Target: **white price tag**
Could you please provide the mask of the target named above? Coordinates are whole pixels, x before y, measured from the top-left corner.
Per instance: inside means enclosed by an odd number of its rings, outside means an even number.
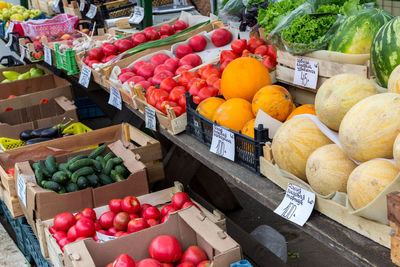
[[[18,196],[21,200],[25,207],[25,209],[27,205],[26,202],[26,184],[24,179],[22,178],[20,173],[18,173],[17,176],[17,187],[18,185],[17,192]]]
[[[87,66],[83,66],[81,72],[79,80],[79,84],[80,84],[85,87],[88,88],[90,82],[91,74],[91,68]]]
[[[95,16],[97,12],[97,7],[95,5],[91,4],[89,10],[86,15],[88,18],[93,19]]]
[[[109,104],[115,107],[120,110],[122,110],[122,101],[120,91],[116,88],[114,86],[110,85],[110,95],[108,103]]]
[[[310,216],[314,206],[315,202],[315,194],[304,189],[298,186],[289,183],[286,192],[285,196],[280,205],[276,208],[274,212],[278,214],[284,218],[293,222],[301,226],[303,226]]]
[[[318,66],[319,68],[318,62],[317,62],[302,58],[296,58],[296,63],[295,70],[294,79],[293,83],[301,86],[313,89],[316,89],[318,78]]]
[[[129,22],[131,24],[139,24],[144,18],[144,9],[143,7],[135,6],[133,10],[133,12],[130,17]]]
[[[146,106],[145,109],[145,127],[152,130],[156,131],[156,113],[154,109],[150,107]]]
[[[81,0],[79,7],[79,8],[80,11],[84,11],[85,5],[85,1],[83,0]]]
[[[23,46],[20,46],[20,61],[24,62],[24,59],[26,52],[27,49]]]
[[[47,64],[51,66],[52,65],[52,61],[51,50],[49,47],[45,46],[44,47],[44,60]]]
[[[99,242],[100,243],[102,243],[112,240],[117,238],[115,236],[107,235],[101,233],[96,231],[96,234],[98,238]]]
[[[232,161],[234,161],[235,153],[235,144],[234,133],[231,132],[219,126],[214,125],[213,128],[213,134],[212,141],[210,149],[210,151],[218,155],[226,158]]]

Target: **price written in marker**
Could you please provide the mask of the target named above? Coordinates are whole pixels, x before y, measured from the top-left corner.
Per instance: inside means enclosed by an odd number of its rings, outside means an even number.
[[[232,161],[234,161],[235,153],[235,143],[234,134],[226,129],[223,128],[219,126],[214,125],[213,128],[213,134],[212,141],[210,149],[210,151],[218,155],[226,158]]]
[[[120,91],[118,89],[111,85],[110,88],[110,95],[108,103],[109,104],[119,109],[120,110],[122,110],[122,101]]]
[[[85,7],[85,1],[83,0],[81,0],[79,7],[80,12],[81,11],[84,11]]]
[[[315,194],[304,189],[298,186],[289,183],[286,192],[285,196],[280,205],[276,208],[274,212],[278,214],[284,218],[293,222],[301,226],[303,226],[308,219],[312,212],[315,202]]]
[[[114,239],[117,237],[114,236],[106,235],[96,231],[97,236],[99,241],[99,243],[103,243]]]
[[[139,24],[144,18],[144,8],[142,7],[135,6],[132,14],[130,18],[129,19],[129,23],[132,24]]]
[[[89,10],[86,15],[88,18],[93,19],[95,16],[97,12],[97,7],[95,5],[91,4],[89,8]]]
[[[146,106],[145,109],[145,127],[154,131],[156,131],[156,113],[154,109]]]
[[[90,82],[91,74],[91,68],[87,66],[83,66],[81,72],[79,80],[79,84],[80,84],[86,88],[88,88]]]
[[[293,83],[301,86],[313,89],[316,89],[318,78],[318,70],[319,66],[317,62],[302,58],[296,58],[296,63],[295,70],[294,79]]]
[[[17,192],[18,196],[26,208],[27,205],[26,202],[26,185],[25,181],[20,173],[18,173],[17,176],[17,187],[18,185]]]
[[[45,46],[44,47],[44,60],[47,64],[51,66],[52,65],[52,61],[51,50],[49,47]]]

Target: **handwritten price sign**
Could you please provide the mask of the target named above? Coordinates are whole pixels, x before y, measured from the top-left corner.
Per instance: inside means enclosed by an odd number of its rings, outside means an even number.
[[[301,58],[296,58],[296,63],[295,70],[294,79],[293,83],[301,86],[313,89],[316,89],[318,78],[318,66],[319,68],[318,62],[315,62],[307,59]]]
[[[213,128],[213,134],[212,141],[210,149],[210,151],[218,155],[226,158],[232,161],[234,161],[235,151],[235,143],[234,134],[231,132],[219,126],[214,125]]]

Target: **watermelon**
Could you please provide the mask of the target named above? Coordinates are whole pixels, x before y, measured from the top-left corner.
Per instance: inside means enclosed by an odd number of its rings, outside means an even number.
[[[375,75],[377,83],[382,87],[387,88],[389,76],[396,66],[400,64],[400,17],[396,17],[390,21],[380,28],[375,37],[372,43],[371,48],[371,67]]]
[[[359,11],[353,15],[348,17],[339,28],[329,44],[328,50],[349,54],[366,54],[370,53],[371,44],[375,35],[381,27],[393,18],[391,14],[383,10],[372,8],[367,8]]]

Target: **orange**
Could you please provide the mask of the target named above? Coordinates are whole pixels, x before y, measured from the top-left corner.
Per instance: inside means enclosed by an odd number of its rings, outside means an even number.
[[[220,105],[224,103],[225,101],[224,99],[217,97],[211,97],[204,100],[200,103],[196,109],[200,114],[210,120],[212,120],[215,113],[220,106]]]
[[[286,121],[297,115],[304,114],[309,114],[316,115],[315,106],[312,104],[306,104],[301,106],[300,106],[293,110],[287,118]]]
[[[255,119],[251,119],[253,120],[248,121],[244,126],[241,131],[242,133],[243,134],[248,136],[252,138],[254,138],[254,131],[255,123]]]
[[[252,111],[252,107],[250,103],[246,100],[239,98],[233,98],[228,100],[220,106],[214,115],[213,120],[220,125],[224,126],[230,129],[237,131],[241,130],[248,121],[254,118]]]

